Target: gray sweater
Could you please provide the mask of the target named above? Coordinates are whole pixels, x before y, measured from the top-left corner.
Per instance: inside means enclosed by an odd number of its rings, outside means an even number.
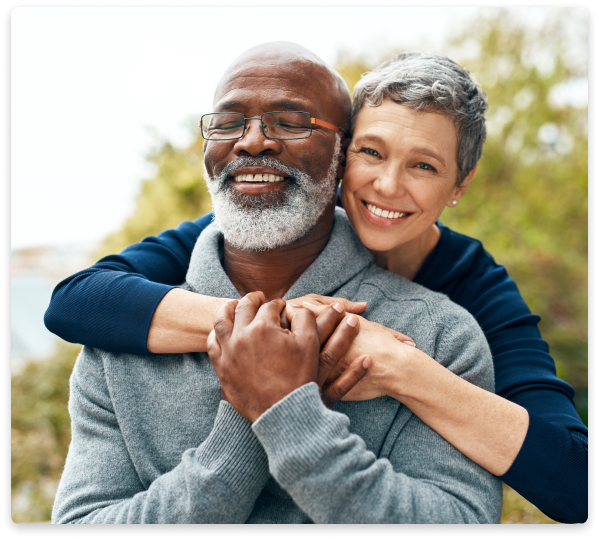
[[[72,420],[72,440],[53,508],[53,523],[499,523],[503,495],[500,481],[458,451],[396,400],[386,397],[360,402],[340,402],[330,411],[322,404],[316,384],[303,385],[264,413],[253,425],[222,400],[219,381],[205,353],[156,356],[152,357],[110,353],[97,349],[83,348],[72,375],[69,408]],[[491,356],[484,335],[472,317],[449,299],[376,267],[342,211],[337,209],[332,235],[324,251],[290,289],[285,298],[295,298],[311,292],[369,302],[365,317],[411,336],[419,348],[458,375],[492,392],[494,383]],[[199,237],[192,256],[184,288],[206,295],[235,298],[240,297],[221,266],[223,236],[212,224]]]

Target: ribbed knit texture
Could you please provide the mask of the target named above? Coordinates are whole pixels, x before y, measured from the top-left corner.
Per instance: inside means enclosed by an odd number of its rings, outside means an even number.
[[[530,422],[543,423],[543,428],[529,428],[523,447],[511,468],[501,479],[528,499],[553,519],[563,522],[585,522],[588,514],[588,434],[574,407],[572,387],[556,377],[554,362],[547,344],[541,337],[537,327],[539,317],[530,313],[515,284],[503,267],[495,263],[479,241],[454,232],[438,223],[441,229],[441,239],[415,278],[415,282],[446,295],[470,312],[481,326],[493,353],[497,393],[527,409],[531,415]],[[200,233],[212,220],[211,212],[192,223],[184,222],[175,230],[170,230],[125,249],[121,255],[106,257],[92,267],[66,279],[57,286],[45,318],[47,328],[66,340],[117,352],[150,354],[146,346],[149,328],[156,306],[172,286],[184,281],[193,248]]]
[[[259,437],[230,406],[221,402],[221,386],[206,354],[165,355],[158,357],[116,354],[85,347],[78,359],[71,381],[72,442],[53,508],[53,522],[339,522],[499,522],[502,498],[500,481],[472,462],[395,400],[387,397],[361,402],[337,403],[334,413],[323,406],[315,383],[306,385],[279,402],[254,425]],[[322,253],[287,293],[291,298],[315,290],[328,295],[339,295],[368,302],[367,318],[407,332],[423,350],[456,373],[486,389],[493,390],[492,360],[484,335],[471,316],[448,299],[374,266],[371,254],[362,246],[343,211],[338,209],[330,240]],[[207,295],[237,294],[221,264],[222,236],[213,225],[204,231],[194,249],[184,288]]]

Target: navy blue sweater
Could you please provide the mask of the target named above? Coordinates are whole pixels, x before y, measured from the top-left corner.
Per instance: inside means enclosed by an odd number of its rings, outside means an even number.
[[[588,431],[575,410],[572,386],[557,378],[554,362],[537,326],[540,317],[531,313],[513,281],[502,266],[497,265],[479,241],[440,226],[441,234],[439,242],[413,281],[444,294],[474,315],[486,335],[493,355],[497,394],[524,407],[529,412],[529,428],[523,445],[511,468],[500,478],[554,520],[569,523],[586,521],[588,512]],[[148,332],[155,309],[168,291],[184,281],[193,248],[201,231],[211,222],[212,213],[192,222],[181,223],[176,230],[169,230],[127,248],[121,254],[106,257],[90,268],[77,273],[57,285],[45,317],[46,328],[65,340],[116,352],[151,355],[147,348]]]

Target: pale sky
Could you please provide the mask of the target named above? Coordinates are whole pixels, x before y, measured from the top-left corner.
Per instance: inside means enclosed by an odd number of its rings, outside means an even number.
[[[19,7],[11,12],[11,248],[51,244],[63,244],[98,240],[121,225],[132,211],[141,180],[152,172],[143,158],[156,142],[151,129],[176,145],[184,145],[190,140],[189,119],[211,109],[213,91],[224,69],[241,52],[264,41],[291,40],[307,47],[332,64],[340,50],[375,51],[389,47],[436,51],[449,33],[462,31],[478,8],[341,8],[290,7],[185,8],[35,8]],[[539,8],[513,9],[525,19],[533,20]]]

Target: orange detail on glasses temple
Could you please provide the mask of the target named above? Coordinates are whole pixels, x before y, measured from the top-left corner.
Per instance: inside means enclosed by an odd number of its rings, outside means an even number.
[[[311,118],[311,123],[314,124],[322,126],[332,130],[336,132],[340,132],[340,128],[334,125],[324,121],[315,118]]]

